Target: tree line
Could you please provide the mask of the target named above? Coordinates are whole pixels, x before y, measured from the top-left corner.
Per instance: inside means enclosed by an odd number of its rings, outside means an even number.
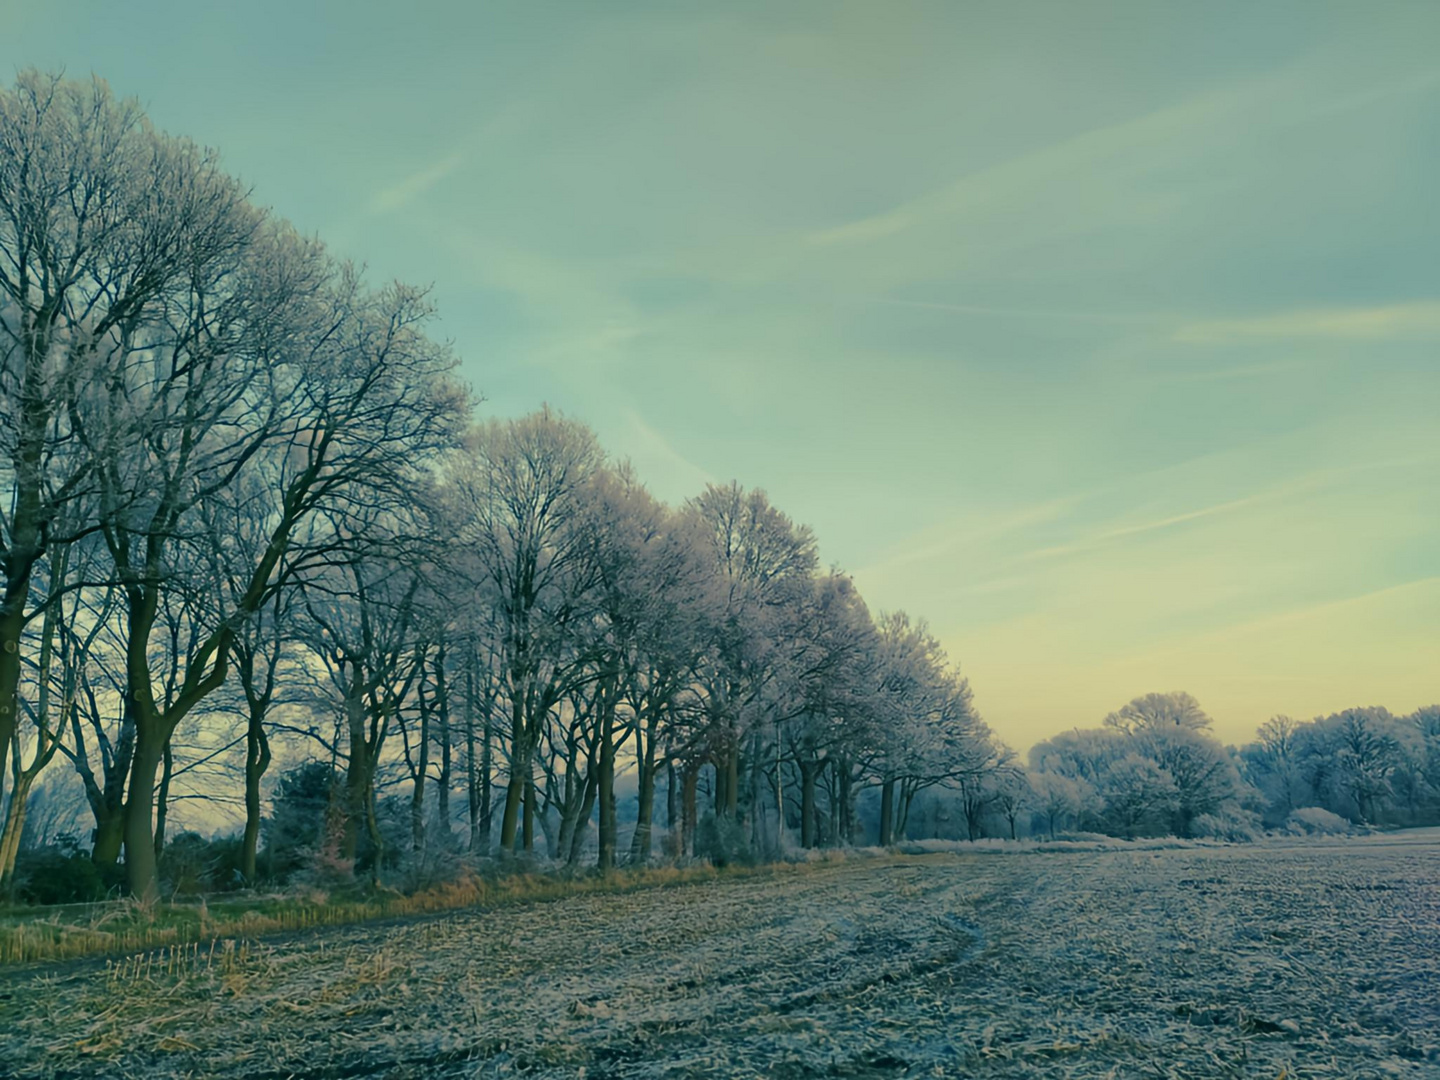
[[[368,286],[358,269],[255,205],[209,150],[156,131],[134,102],[116,99],[104,85],[27,72],[0,94],[0,474],[8,493],[0,523],[0,792],[0,887],[12,879],[32,797],[48,768],[74,773],[91,819],[89,857],[141,897],[158,893],[170,812],[183,799],[229,801],[244,819],[235,872],[249,884],[261,877],[266,797],[277,757],[319,767],[286,774],[290,795],[309,783],[324,795],[311,860],[379,877],[397,856],[441,850],[508,856],[537,850],[574,863],[586,855],[592,826],[598,866],[651,858],[661,795],[671,853],[760,854],[857,838],[856,797],[873,786],[881,802],[880,841],[901,835],[920,792],[1004,768],[1010,756],[975,712],[969,688],[923,623],[900,613],[872,616],[848,576],[819,566],[814,537],[754,490],[715,484],[680,507],[665,506],[581,424],[547,410],[520,419],[479,422],[450,350],[426,333],[432,311],[422,289]],[[621,850],[616,775],[634,775],[636,818]]]
[[[1353,708],[1305,722],[1277,715],[1260,726],[1255,740],[1238,748],[1222,746],[1211,732],[1212,721],[1190,694],[1144,694],[1107,717],[1100,728],[1067,732],[1034,746],[1019,794],[998,789],[994,797],[1006,808],[1019,799],[1034,816],[1037,831],[1053,835],[1057,829],[1088,829],[1122,836],[1167,835],[1246,839],[1316,809],[1354,824],[1393,827],[1440,824],[1440,705],[1398,717],[1379,707]]]

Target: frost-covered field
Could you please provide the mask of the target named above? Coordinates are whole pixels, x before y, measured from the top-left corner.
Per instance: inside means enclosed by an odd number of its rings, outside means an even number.
[[[1440,833],[1433,831],[1349,840],[1273,842],[1246,847],[1038,852],[1015,856],[937,854],[821,865],[778,874],[444,917],[396,926],[343,929],[285,942],[150,963],[148,973],[91,964],[0,979],[0,1076],[433,1077],[524,1075],[551,1077],[912,1076],[1047,1077],[1440,1077]]]

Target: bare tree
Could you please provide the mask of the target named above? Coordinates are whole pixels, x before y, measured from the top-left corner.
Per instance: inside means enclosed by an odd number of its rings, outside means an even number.
[[[47,550],[80,537],[99,523],[74,505],[94,493],[96,459],[77,431],[84,405],[113,385],[129,354],[149,343],[144,328],[160,318],[177,283],[232,252],[256,225],[237,186],[219,171],[212,154],[155,133],[133,101],[116,101],[102,82],[77,83],[25,71],[12,89],[0,92],[0,476],[8,489],[7,511],[0,519],[0,568],[4,575],[0,622],[0,775],[17,719],[21,631],[34,612],[27,607],[35,568]]]
[[[513,851],[518,834],[526,851],[533,851],[535,804],[533,765],[551,713],[577,684],[592,676],[581,646],[590,633],[595,576],[594,539],[585,527],[583,494],[603,460],[591,431],[546,410],[519,420],[485,425],[472,435],[473,465],[464,482],[471,518],[465,534],[474,549],[481,587],[478,599],[494,611],[496,655],[502,693],[508,706],[508,779],[499,842],[502,853]]]
[[[761,702],[784,660],[785,619],[794,615],[795,604],[808,589],[817,562],[814,535],[775,508],[762,490],[746,491],[735,482],[724,487],[713,485],[686,506],[701,554],[712,568],[716,617],[708,631],[711,645],[696,672],[703,695],[705,755],[716,764],[716,813],[737,823],[741,822],[741,748],[758,732],[763,712]],[[752,752],[751,801],[762,755]],[[687,820],[693,820],[693,781],[686,789]],[[697,768],[697,758],[692,755],[686,774]]]

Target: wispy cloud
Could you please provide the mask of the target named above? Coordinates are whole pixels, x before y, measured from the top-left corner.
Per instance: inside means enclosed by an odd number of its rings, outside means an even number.
[[[1418,301],[1384,306],[1323,308],[1284,312],[1250,318],[1198,321],[1181,326],[1176,332],[1174,340],[1184,343],[1218,343],[1260,340],[1292,339],[1389,340],[1397,339],[1428,340],[1440,338],[1440,301]]]
[[[371,200],[368,209],[371,214],[383,214],[392,212],[409,204],[460,168],[470,157],[469,151],[458,151],[422,169],[412,173],[396,184],[376,193]]]
[[[1207,367],[1160,371],[1147,376],[1147,382],[1160,384],[1173,383],[1203,383],[1262,378],[1280,375],[1290,375],[1313,365],[1315,361],[1305,358],[1293,358],[1252,364],[1244,364],[1226,367]]]
[[[1012,561],[1023,562],[1061,557],[1096,548],[1112,542],[1162,530],[1199,520],[1236,511],[1272,500],[1280,495],[1294,493],[1292,488],[1270,493],[1258,494],[1133,524],[1106,529],[1072,543],[1041,548],[1020,554]]]
[[[1417,593],[1440,589],[1440,575],[1430,575],[1268,613],[1259,617],[1218,627],[1203,633],[1190,635],[1182,641],[1126,657],[1127,662],[1182,653],[1202,643],[1233,643],[1238,639],[1269,636],[1281,629],[1324,621],[1333,622],[1333,617],[1343,612],[1378,605]]]
[[[968,515],[928,527],[898,545],[879,561],[856,571],[856,577],[879,577],[916,565],[942,559],[973,545],[994,540],[1062,519],[1084,499],[1085,495],[1075,495],[1040,502],[1015,509],[980,516]]]
[[[1091,551],[1114,543],[1159,532],[1195,522],[1283,502],[1330,488],[1361,474],[1409,467],[1436,459],[1434,455],[1413,455],[1311,470],[1287,481],[1241,497],[1175,513],[1100,529],[1069,543],[1039,548],[1017,554],[1007,561],[1019,563],[1058,558]]]
[[[1009,319],[1030,320],[1036,319],[1104,323],[1154,323],[1164,321],[1172,317],[1159,313],[1133,313],[1022,307],[1010,307],[919,301],[888,297],[868,297],[868,302],[889,306]]]
[[[658,472],[667,489],[674,488],[689,494],[697,494],[707,484],[716,483],[716,477],[680,453],[663,434],[645,421],[636,410],[626,410],[628,442],[632,456],[639,459],[644,468],[643,475],[654,476]],[[668,490],[661,495],[673,494]]]

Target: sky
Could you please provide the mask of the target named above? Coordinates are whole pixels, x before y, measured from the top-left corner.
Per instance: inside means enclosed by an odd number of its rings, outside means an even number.
[[[178,3],[0,0],[0,78],[30,66],[101,78],[144,104],[159,128],[216,147],[261,203],[385,279],[428,284],[485,416],[519,416],[545,402],[587,423],[671,503],[734,477],[818,533],[823,560],[853,574],[872,608],[923,615],[971,682],[981,714],[1016,749],[1103,716],[1144,691],[1189,690],[1233,742],[1277,712],[1302,718],[1372,703],[1405,713],[1440,697],[1440,5],[1421,3],[771,3]]]

